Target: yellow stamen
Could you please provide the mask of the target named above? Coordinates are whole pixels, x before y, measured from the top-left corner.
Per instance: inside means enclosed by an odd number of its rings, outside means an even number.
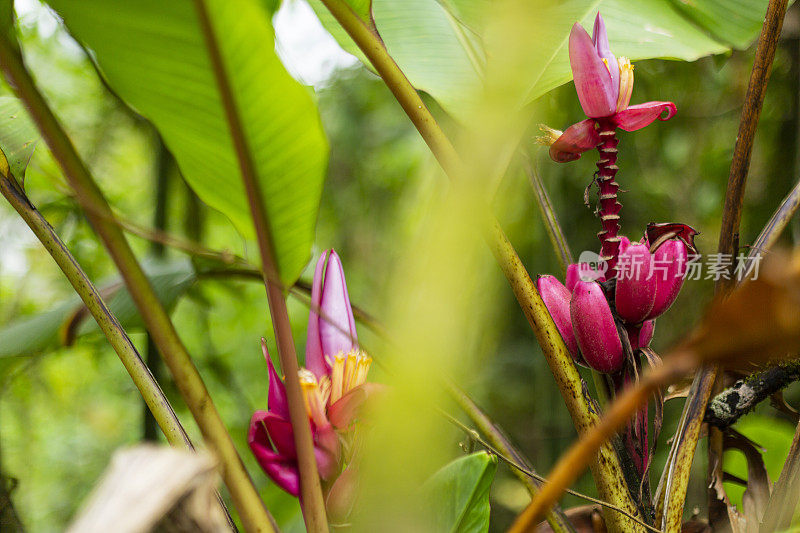
[[[301,368],[298,373],[305,406],[308,416],[319,426],[327,423],[326,408],[330,396],[331,388],[331,384],[330,380],[327,376],[323,376],[318,382],[314,374],[305,368]]]
[[[619,90],[619,94],[616,109],[617,113],[627,108],[632,94],[634,79],[634,67],[628,58],[624,57],[619,57],[618,62],[620,71]]]
[[[332,363],[330,397],[330,403],[334,403],[353,389],[366,381],[367,374],[372,361],[371,357],[361,351],[356,349],[345,354],[341,352],[335,356]]]
[[[539,124],[539,128],[542,133],[542,135],[536,137],[535,140],[536,143],[546,146],[551,146],[563,133],[562,131],[551,128],[544,124]]]
[[[610,75],[611,73],[611,68],[610,68],[608,60],[606,58],[602,58],[602,60],[607,69],[609,73]]]

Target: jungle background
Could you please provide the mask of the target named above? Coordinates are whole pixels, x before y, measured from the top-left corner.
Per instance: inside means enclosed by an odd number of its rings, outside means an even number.
[[[19,516],[30,531],[57,531],[69,522],[117,448],[161,436],[145,417],[140,397],[105,339],[86,322],[66,331],[60,310],[74,304],[74,294],[62,275],[10,206],[0,202],[0,474]],[[308,76],[301,69],[319,43],[278,26],[279,48],[296,77],[313,84],[332,151],[317,228],[317,250],[334,246],[343,259],[352,301],[372,313],[384,305],[386,277],[403,251],[393,244],[415,230],[431,201],[446,189],[446,182],[429,179],[435,161],[382,82],[355,60],[349,61],[341,53]],[[692,62],[653,60],[636,62],[635,100],[674,100],[679,112],[671,121],[623,137],[620,150],[624,233],[637,238],[649,221],[681,221],[699,229],[699,251],[715,252],[726,179],[754,51],[754,47]],[[20,26],[29,66],[121,218],[142,227],[159,228],[215,249],[243,255],[249,247],[225,217],[202,204],[187,187],[152,127],[127,107],[98,80],[91,63],[47,9],[32,1],[23,3]],[[249,453],[245,440],[250,414],[266,401],[266,371],[258,342],[265,335],[274,351],[263,286],[256,280],[193,276],[185,254],[131,235],[136,253],[153,256],[153,269],[161,274],[174,320],[268,505],[279,523],[303,530],[297,502],[270,484]],[[498,270],[492,274],[495,319],[481,336],[481,359],[458,379],[544,474],[576,436],[567,412],[523,315]],[[800,9],[796,5],[788,11],[756,137],[742,225],[741,245],[750,243],[800,174]],[[25,179],[32,197],[92,279],[114,281],[114,267],[71,197],[46,149],[37,149]],[[594,170],[593,156],[565,166],[553,163],[535,142],[533,128],[523,141],[550,194],[574,253],[595,249],[598,222],[582,199]],[[532,273],[557,273],[559,269],[524,170],[516,168],[505,177],[496,196],[505,200],[497,215]],[[775,480],[792,438],[793,424],[766,404],[737,423],[737,429],[763,446],[769,473]],[[654,347],[659,353],[684,334],[710,301],[713,280],[689,281],[673,309],[658,321]],[[502,465],[492,491],[492,531],[503,531],[528,500],[526,491]],[[582,115],[571,83],[549,93],[536,103],[537,121],[561,130]],[[704,499],[705,454],[700,451],[695,462],[696,474],[686,512]],[[193,437],[199,436],[179,396],[162,371],[161,383]],[[306,306],[289,299],[296,339],[305,339]],[[672,434],[683,400],[668,400],[662,441]],[[140,326],[129,330],[141,353],[154,352]],[[744,476],[745,460],[729,451],[726,470]],[[457,457],[464,434],[453,427],[447,453]],[[289,26],[305,8],[287,0],[284,16]],[[795,244],[800,235],[797,219],[782,238]],[[585,474],[574,488],[594,495],[591,479]],[[653,471],[660,471],[668,445],[660,442]],[[785,392],[788,403],[798,406],[800,389],[794,385]],[[564,508],[584,503],[574,496],[564,496]],[[741,490],[728,483],[731,497],[741,499]],[[425,454],[426,443],[409,443]],[[371,332],[359,325],[367,343]],[[12,93],[3,85],[0,95]]]

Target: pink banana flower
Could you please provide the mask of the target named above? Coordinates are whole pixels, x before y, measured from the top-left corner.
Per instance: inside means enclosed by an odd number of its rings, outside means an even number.
[[[655,101],[629,106],[634,81],[633,66],[626,57],[616,58],[610,50],[604,21],[598,12],[594,25],[592,38],[578,22],[573,25],[569,38],[569,57],[577,94],[583,110],[589,119],[574,124],[562,133],[555,130],[548,132],[553,141],[550,147],[550,157],[559,163],[578,159],[581,153],[596,147],[602,142],[601,130],[618,128],[629,132],[643,128],[657,119],[664,121],[669,119],[676,113],[676,105],[671,102]]]
[[[314,443],[314,450],[320,478],[332,482],[340,475],[345,462],[339,434],[350,429],[366,399],[377,391],[377,385],[365,382],[372,359],[358,348],[354,319],[341,263],[337,254],[332,250],[324,253],[317,264],[312,287],[312,308],[309,319],[306,353],[306,368],[300,368],[299,376]],[[262,348],[268,364],[269,385],[267,410],[256,411],[251,420],[248,436],[248,443],[260,466],[275,483],[294,496],[298,496],[300,491],[299,471],[285,388],[268,355],[265,342],[262,338]]]

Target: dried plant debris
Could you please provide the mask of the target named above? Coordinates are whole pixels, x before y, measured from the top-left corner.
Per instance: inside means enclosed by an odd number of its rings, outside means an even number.
[[[214,491],[218,481],[215,461],[207,454],[149,445],[143,445],[116,452],[104,475],[70,527],[67,533],[97,533],[113,531],[120,533],[168,532],[173,533],[214,533],[227,531],[227,523]]]

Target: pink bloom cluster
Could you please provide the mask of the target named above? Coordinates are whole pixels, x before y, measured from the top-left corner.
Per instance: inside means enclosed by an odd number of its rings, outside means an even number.
[[[568,266],[565,285],[552,275],[540,276],[537,280],[537,288],[575,362],[603,373],[614,373],[623,369],[624,351],[617,320],[626,333],[633,351],[647,347],[652,339],[656,318],[665,312],[676,299],[684,280],[688,247],[682,240],[675,238],[665,241],[651,254],[647,237],[634,244],[625,237],[621,237],[619,263],[640,264],[635,275],[617,276],[613,284],[605,283],[605,275],[592,270],[587,264],[572,264]],[[663,273],[652,272],[655,264],[664,264]]]
[[[340,259],[334,250],[323,253],[316,267],[313,283],[306,349],[306,368],[301,368],[299,376],[312,433],[319,474],[328,488],[328,505],[335,499],[337,506],[353,492],[353,466],[343,452],[342,442],[344,434],[350,431],[362,405],[368,396],[375,392],[377,385],[365,382],[372,359],[358,348],[355,323]],[[251,420],[248,438],[248,443],[259,464],[273,481],[292,495],[299,496],[300,482],[295,445],[284,384],[277,374],[262,340],[263,351],[268,363],[269,383],[267,410],[256,411]]]
[[[656,101],[629,106],[633,88],[633,66],[627,58],[614,56],[610,49],[604,21],[598,12],[594,25],[592,38],[578,22],[573,25],[569,38],[569,57],[576,89],[582,108],[588,119],[575,124],[562,133],[557,131],[550,149],[550,157],[559,163],[578,159],[582,153],[598,146],[601,141],[599,122],[628,131],[635,131],[648,125],[657,119],[668,120],[676,113],[675,103]]]

